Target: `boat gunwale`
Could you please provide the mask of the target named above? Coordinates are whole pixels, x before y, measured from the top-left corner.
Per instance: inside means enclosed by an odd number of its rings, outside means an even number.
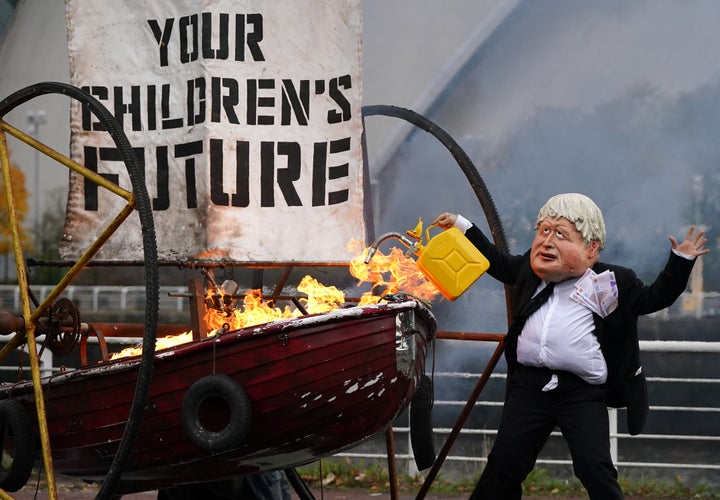
[[[155,354],[155,361],[164,360],[198,349],[202,346],[214,343],[218,346],[231,343],[237,340],[282,333],[289,331],[300,330],[335,323],[342,323],[362,318],[369,318],[411,310],[423,311],[429,330],[433,333],[437,326],[435,318],[427,307],[415,299],[408,299],[400,302],[396,301],[351,307],[279,320],[229,331],[157,350]],[[88,366],[53,374],[41,379],[41,385],[47,386],[83,378],[88,378],[135,369],[141,364],[143,357],[140,354],[102,362]],[[17,393],[23,393],[32,388],[32,380],[16,382],[7,382],[0,385],[0,399],[13,397]]]

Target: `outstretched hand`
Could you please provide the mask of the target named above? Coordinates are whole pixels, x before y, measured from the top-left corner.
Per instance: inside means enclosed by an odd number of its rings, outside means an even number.
[[[699,230],[696,232],[695,226],[690,226],[684,240],[680,243],[672,236],[669,237],[673,250],[689,256],[697,257],[709,253],[710,249],[704,247],[707,242],[707,238],[704,237],[704,231]]]

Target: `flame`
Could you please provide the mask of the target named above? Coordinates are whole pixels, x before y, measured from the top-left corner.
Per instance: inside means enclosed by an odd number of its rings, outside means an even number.
[[[308,314],[321,313],[340,308],[345,302],[345,294],[334,286],[324,286],[315,279],[309,276],[305,276],[298,286],[298,291],[307,294],[307,299],[303,298],[299,299]]]
[[[369,250],[366,246],[363,250],[361,243],[354,240],[348,244],[348,248],[355,251],[357,256],[349,262],[349,271],[358,281],[358,286],[369,282],[372,286],[371,291],[364,293],[361,297],[359,305],[376,303],[380,300],[382,295],[403,292],[408,292],[422,299],[431,300],[437,297],[440,293],[436,286],[419,270],[416,262],[411,256],[406,256],[402,250],[396,247],[392,248],[389,254],[385,255],[381,251],[377,251],[368,265],[364,262]]]
[[[159,350],[189,342],[192,340],[192,331],[188,331],[177,335],[172,336],[160,337],[156,339],[156,350]],[[126,348],[119,352],[115,353],[111,353],[110,358],[112,360],[123,357],[138,356],[142,354],[142,346],[134,346]]]
[[[283,309],[273,306],[269,303],[263,300],[262,291],[258,289],[254,289],[247,292],[244,296],[241,309],[236,307],[229,315],[226,313],[217,309],[210,308],[206,309],[204,320],[207,330],[213,332],[221,330],[231,330],[238,329],[259,324],[293,317],[298,315],[287,306]],[[207,293],[217,293],[211,290]]]
[[[370,249],[354,239],[346,247],[357,255],[349,262],[349,272],[358,281],[357,287],[370,283],[371,289],[363,293],[358,302],[359,306],[378,303],[383,295],[404,292],[410,293],[419,298],[429,300],[436,298],[440,293],[436,286],[422,274],[413,258],[405,255],[401,249],[393,247],[387,255],[378,250],[368,265],[364,261]],[[207,307],[203,320],[210,335],[215,335],[222,331],[229,331],[288,318],[302,316],[303,312],[297,308],[293,309],[288,305],[281,308],[263,299],[262,290],[254,289],[244,293],[241,307],[234,307],[230,312],[214,307]],[[325,286],[307,274],[301,281],[296,289],[307,297],[298,300],[307,314],[324,313],[343,307],[345,303],[345,294],[334,286]],[[192,331],[178,335],[158,338],[155,345],[158,350],[182,344],[192,340]],[[227,301],[222,288],[209,289],[205,298],[206,304],[219,304],[232,303],[232,299]],[[129,347],[118,353],[112,354],[111,359],[141,354],[141,347]]]

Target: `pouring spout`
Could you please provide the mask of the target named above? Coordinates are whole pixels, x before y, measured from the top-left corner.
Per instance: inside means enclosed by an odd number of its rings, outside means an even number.
[[[373,257],[377,251],[380,245],[386,240],[392,238],[398,239],[412,251],[416,247],[416,242],[413,242],[403,234],[396,232],[389,232],[384,234],[377,238],[370,248],[364,262],[368,264]]]

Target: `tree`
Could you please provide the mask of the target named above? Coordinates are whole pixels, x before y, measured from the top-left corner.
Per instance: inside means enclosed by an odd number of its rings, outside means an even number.
[[[19,222],[19,229],[21,242],[23,249],[33,251],[33,242],[29,232],[24,223],[28,212],[28,192],[26,188],[25,175],[19,167],[10,162],[10,176],[14,200],[15,211]],[[12,235],[10,224],[9,215],[4,176],[0,176],[0,254],[13,253]]]

